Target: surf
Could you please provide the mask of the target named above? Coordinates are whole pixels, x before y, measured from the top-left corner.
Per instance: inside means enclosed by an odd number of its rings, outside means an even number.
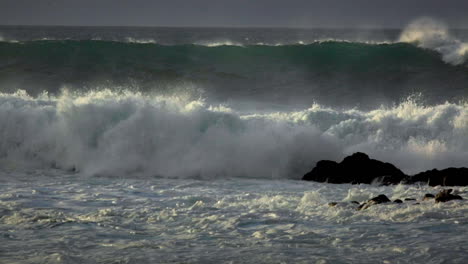
[[[390,108],[383,107],[368,111],[335,109],[316,104],[308,108],[295,111],[259,112],[247,112],[224,105],[214,105],[203,99],[193,99],[181,96],[150,96],[129,91],[116,93],[109,89],[81,94],[64,91],[58,96],[43,94],[34,98],[22,90],[13,94],[0,93],[0,115],[2,140],[0,144],[0,164],[3,169],[12,170],[23,168],[56,168],[75,171],[82,175],[183,178],[197,178],[208,179],[242,177],[255,178],[299,179],[317,161],[323,159],[339,159],[358,150],[366,152],[377,158],[390,161],[409,173],[437,167],[464,166],[468,157],[466,137],[468,133],[468,105],[448,103],[431,106],[425,106],[412,99]]]

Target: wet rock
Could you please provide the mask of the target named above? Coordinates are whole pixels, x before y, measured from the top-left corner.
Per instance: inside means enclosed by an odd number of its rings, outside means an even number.
[[[356,201],[352,201],[349,203],[351,203],[359,205],[360,203]]]
[[[340,163],[332,161],[324,160],[317,162],[316,167],[311,171],[303,176],[303,180],[320,182],[337,183],[337,184],[344,183],[360,184],[363,183],[369,184],[373,182],[378,181],[384,184],[397,184],[408,177],[403,172],[391,164],[369,158],[369,156],[359,152],[347,157]]]
[[[338,178],[342,173],[341,169],[338,163],[333,161],[326,160],[322,160],[318,162],[317,161],[316,167],[310,172],[303,176],[303,180],[321,182],[339,183],[343,183],[345,182],[341,182]]]
[[[468,168],[449,168],[441,170],[434,169],[419,173],[413,176],[408,179],[407,183],[413,183],[422,182],[427,183],[431,186],[468,186]]]
[[[435,195],[435,202],[439,203],[440,202],[446,202],[452,200],[461,200],[463,199],[461,196],[452,194],[451,195],[452,189],[446,189],[439,192],[439,193]]]
[[[403,183],[410,184],[421,182],[429,184],[431,186],[468,186],[468,168],[449,168],[441,170],[435,169],[419,173],[410,177],[404,173],[392,164],[372,159],[364,153],[358,152],[345,158],[342,162],[338,163],[334,161],[324,160],[319,161],[314,168],[303,176],[302,180],[321,182],[334,183],[339,184],[344,183],[359,184],[364,183],[369,184],[375,182],[380,182],[386,185]]]
[[[378,196],[371,199],[370,201],[373,201],[377,203],[378,204],[383,203],[390,202],[390,199],[385,195],[382,194]]]
[[[416,201],[416,199],[412,198],[406,198],[403,200],[408,201]]]
[[[359,206],[357,210],[364,210],[370,207],[370,206],[378,204],[391,202],[391,200],[386,196],[382,194],[378,196],[371,199],[364,203]]]
[[[335,202],[331,202],[327,204],[331,207],[334,207],[339,203]]]
[[[400,199],[397,199],[392,202],[396,203],[402,203],[404,202]]]
[[[423,198],[423,201],[434,199],[436,197],[432,194],[428,194],[430,193],[426,194],[425,194]]]

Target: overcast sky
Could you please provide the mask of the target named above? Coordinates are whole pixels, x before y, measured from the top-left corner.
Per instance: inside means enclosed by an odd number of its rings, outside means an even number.
[[[267,26],[300,27],[401,27],[417,17],[428,16],[444,21],[452,27],[463,27],[468,28],[468,0],[151,0],[20,0],[0,0],[0,25],[109,25],[144,26]]]

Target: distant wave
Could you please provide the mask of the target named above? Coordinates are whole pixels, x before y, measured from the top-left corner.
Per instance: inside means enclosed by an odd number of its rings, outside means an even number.
[[[135,40],[129,39],[127,43],[98,40],[42,40],[23,42],[0,42],[0,58],[4,61],[12,60],[19,61],[24,60],[24,63],[33,63],[40,59],[42,64],[46,67],[63,66],[59,63],[68,62],[72,59],[74,64],[113,62],[116,67],[132,67],[145,64],[145,59],[153,59],[154,64],[161,60],[170,59],[176,64],[178,59],[186,64],[204,63],[208,64],[215,63],[225,60],[234,60],[233,65],[243,59],[246,64],[256,59],[268,59],[289,64],[294,63],[304,64],[312,68],[319,68],[326,64],[330,67],[360,67],[367,66],[392,67],[404,60],[408,65],[426,63],[438,63],[438,55],[425,49],[429,44],[419,44],[423,49],[404,43],[364,43],[330,40],[323,40],[308,44],[269,45],[265,44],[248,46],[227,42],[201,43],[186,45],[177,45],[173,46],[157,44],[154,40]],[[451,44],[456,49],[450,50],[444,46],[434,48],[446,62],[456,65],[464,63],[466,59],[466,46],[462,43]],[[409,33],[401,35],[404,40],[410,40]],[[121,59],[123,55],[129,60],[122,64]],[[196,62],[191,58],[197,58]],[[56,59],[60,55],[60,60]]]
[[[116,90],[129,89],[151,94],[173,94],[172,90],[182,86],[193,86],[204,90],[209,101],[252,101],[276,104],[286,104],[301,107],[317,102],[323,105],[351,107],[358,106],[362,109],[371,109],[383,104],[392,104],[411,94],[422,93],[429,104],[439,104],[447,101],[455,103],[466,98],[466,86],[468,82],[467,64],[455,59],[451,65],[444,61],[444,54],[410,43],[363,43],[329,40],[305,44],[270,46],[266,45],[235,46],[222,42],[199,45],[163,45],[147,40],[130,40],[123,42],[96,40],[43,40],[14,43],[0,41],[0,92],[14,92],[19,89],[26,90],[29,94],[36,95],[44,91],[55,94],[64,86],[73,91],[87,91],[103,87]]]
[[[48,28],[39,34],[34,34],[29,38],[24,32],[20,34],[11,28],[6,28],[5,32],[0,32],[0,42],[27,44],[29,42],[53,41],[60,42],[65,40],[74,41],[87,45],[86,41],[118,42],[140,44],[153,44],[178,47],[183,46],[226,47],[234,46],[238,47],[271,46],[294,46],[301,45],[313,47],[319,44],[335,43],[347,43],[351,45],[365,44],[372,45],[378,45],[387,44],[391,46],[403,43],[410,43],[422,48],[438,52],[446,63],[457,65],[465,64],[468,58],[468,43],[456,38],[442,22],[428,17],[424,17],[415,20],[403,29],[398,38],[392,33],[392,39],[376,34],[378,40],[373,39],[371,34],[366,38],[370,31],[362,35],[360,29],[351,30],[342,36],[348,36],[341,39],[334,31],[319,30],[307,32],[303,31],[296,36],[292,34],[285,38],[278,37],[274,34],[281,34],[279,30],[269,37],[263,36],[260,41],[255,41],[256,37],[248,31],[239,34],[240,30],[229,33],[229,30],[212,32],[204,30],[202,35],[192,32],[191,34],[189,29],[181,35],[172,35],[167,31],[147,31],[145,36],[131,33],[114,32],[110,34],[103,31],[90,31],[86,33],[71,31],[65,34],[55,28]],[[9,36],[15,36],[15,33],[18,39]],[[71,43],[62,43],[66,46]],[[49,36],[46,30],[50,30]],[[273,39],[283,39],[278,41]],[[50,44],[52,49],[54,44]]]
[[[423,106],[412,99],[390,108],[379,108],[371,111],[341,110],[314,105],[307,109],[296,111],[270,112],[240,112],[225,105],[212,105],[201,99],[193,100],[183,96],[148,96],[128,91],[118,93],[108,90],[80,94],[65,91],[58,97],[43,94],[34,98],[21,91],[11,94],[0,94],[0,167],[4,170],[13,170],[19,168],[44,168],[77,169],[81,175],[105,175],[109,176],[132,175],[136,177],[157,176],[176,178],[187,177],[213,178],[220,177],[285,178],[299,178],[320,159],[341,159],[344,155],[357,151],[365,151],[374,157],[395,163],[409,173],[434,167],[465,166],[468,159],[468,105],[447,103],[433,106]]]
[[[173,45],[158,44],[155,39],[142,39],[126,38],[125,42],[95,39],[91,40],[75,40],[43,38],[31,41],[23,41],[0,39],[1,57],[8,57],[8,51],[27,51],[28,55],[35,56],[39,54],[53,54],[60,50],[63,56],[73,55],[76,50],[82,48],[105,55],[111,56],[118,56],[123,51],[127,52],[138,53],[153,51],[161,51],[176,52],[182,50],[195,53],[204,47],[212,49],[213,54],[218,54],[221,48],[240,48],[249,49],[243,53],[255,55],[261,52],[262,46],[267,55],[274,57],[284,53],[294,55],[293,51],[308,53],[324,52],[324,56],[334,53],[339,53],[344,60],[350,57],[359,55],[366,56],[370,51],[372,56],[385,56],[389,54],[399,56],[409,52],[411,48],[404,43],[414,44],[421,48],[433,50],[441,54],[443,60],[449,64],[458,65],[465,63],[468,57],[468,44],[451,38],[446,32],[436,32],[418,31],[412,27],[403,32],[398,42],[383,41],[379,42],[371,41],[356,42],[338,39],[322,39],[307,43],[301,41],[290,43],[259,43],[248,45],[227,40],[221,41],[201,41],[193,44]],[[133,44],[145,44],[144,47],[130,46]],[[13,53],[15,57],[22,54]],[[244,52],[239,50],[240,55]],[[400,51],[401,54],[395,53]]]
[[[106,40],[96,37],[90,40],[83,40],[61,39],[45,37],[27,41],[21,41],[6,38],[0,35],[0,43],[14,43],[23,44],[46,41],[63,43],[63,41],[67,41],[83,43],[90,42],[102,42],[107,43],[118,42],[138,44],[154,44],[160,46],[172,46],[176,47],[185,46],[224,47],[247,47],[264,46],[268,47],[295,46],[299,45],[304,46],[315,46],[320,44],[335,43],[346,43],[350,45],[357,45],[361,44],[372,45],[397,45],[401,43],[409,43],[414,44],[421,48],[433,50],[441,54],[443,60],[448,63],[454,65],[458,65],[466,63],[468,56],[468,43],[463,42],[451,36],[448,29],[441,23],[428,18],[424,18],[415,21],[403,30],[398,40],[394,41],[351,40],[331,38],[322,38],[311,41],[293,41],[282,43],[275,42],[271,43],[260,42],[254,43],[244,43],[227,39],[219,40],[213,40],[197,41],[193,43],[189,43],[174,45],[168,45],[151,38],[141,38],[127,37],[122,40]],[[50,43],[51,47],[54,43]]]

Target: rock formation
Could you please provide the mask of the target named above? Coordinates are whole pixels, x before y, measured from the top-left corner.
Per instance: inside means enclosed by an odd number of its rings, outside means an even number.
[[[421,182],[429,184],[431,186],[468,186],[468,168],[449,168],[441,170],[435,169],[419,173],[413,176],[408,176],[392,164],[369,158],[369,156],[363,153],[357,152],[345,158],[342,162],[338,163],[334,161],[324,160],[317,162],[316,167],[304,175],[302,179],[308,181],[325,182],[339,184],[345,183],[358,184],[369,184],[376,182],[386,185],[403,183],[410,184]]]
[[[407,177],[403,172],[391,164],[372,159],[370,159],[368,155],[359,152],[347,157],[340,163],[332,161],[326,160],[319,161],[314,169],[308,173],[304,175],[303,180],[312,181],[332,183],[346,183],[359,184],[364,183],[369,184],[373,182],[378,181],[384,184],[398,184]]]

